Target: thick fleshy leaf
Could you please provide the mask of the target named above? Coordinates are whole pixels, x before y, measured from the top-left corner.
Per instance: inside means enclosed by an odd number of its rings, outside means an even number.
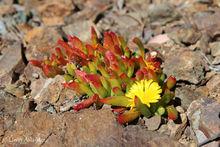
[[[134,43],[138,46],[139,50],[139,55],[143,57],[145,56],[145,50],[144,46],[139,38],[135,37],[133,40]]]
[[[126,112],[124,111],[128,108],[124,107],[120,107],[116,106],[112,108],[112,112],[114,113],[121,114],[124,112]]]
[[[140,70],[138,70],[135,75],[136,80],[140,81],[141,80],[144,78],[144,73]]]
[[[77,93],[79,94],[83,94],[83,93],[80,88],[79,85],[79,83],[74,81],[70,81],[72,82],[66,82],[62,84],[64,88],[68,88],[73,90]]]
[[[175,86],[176,82],[176,78],[174,76],[170,76],[167,80],[166,84],[169,90],[170,89],[171,89]]]
[[[104,98],[108,96],[109,92],[103,87],[102,86],[98,87],[93,86],[95,85],[90,84],[90,86],[93,92],[99,95],[101,97],[99,98]]]
[[[40,68],[42,68],[42,61],[34,60],[29,60],[29,63]]]
[[[97,68],[94,62],[88,62],[88,66],[90,70],[90,73],[95,74],[97,73]]]
[[[167,112],[168,116],[169,119],[176,120],[178,117],[178,113],[176,109],[173,105],[166,107]]]
[[[86,77],[87,73],[83,71],[76,69],[75,72],[76,78],[81,82],[88,82],[87,78]]]
[[[113,87],[112,90],[114,94],[114,96],[120,96],[124,95],[124,92],[120,89],[122,88],[117,87]]]
[[[98,36],[96,32],[94,27],[91,27],[91,38],[93,46],[96,46],[98,42]]]
[[[139,98],[137,97],[135,97],[135,105],[137,110],[141,112],[141,114],[148,118],[152,115],[152,114],[147,106],[148,105],[143,104]]]
[[[75,72],[73,72],[77,69],[76,68],[75,64],[70,63],[69,62],[66,66],[67,73],[72,76],[76,75],[75,74]]]
[[[64,74],[64,70],[63,72],[62,69],[58,67],[54,67],[50,65],[43,65],[42,69],[44,73],[47,77],[51,77],[52,78],[56,76],[56,75],[60,75]]]
[[[65,74],[64,77],[65,81],[68,82],[72,80],[74,80],[72,76],[68,74]]]
[[[163,106],[167,105],[174,97],[176,95],[168,89],[166,89],[162,97],[161,96],[161,100],[159,102],[160,105]]]
[[[86,54],[86,51],[83,43],[78,37],[74,36],[68,36],[69,43],[72,45],[72,48],[76,48],[80,50],[82,52]]]
[[[165,108],[161,106],[160,105],[157,109],[156,114],[162,116],[165,112]]]
[[[116,78],[112,78],[108,79],[108,80],[111,86],[111,88],[116,87],[122,88],[121,87],[121,80]]]
[[[116,106],[129,107],[131,106],[133,102],[131,101],[133,100],[125,96],[113,96],[111,97],[100,99],[100,102],[111,105]]]
[[[76,111],[78,111],[82,109],[86,108],[90,106],[94,103],[98,101],[99,97],[96,93],[95,95],[94,95],[83,101],[74,106],[73,109]]]
[[[105,58],[109,64],[111,69],[117,72],[118,71],[120,70],[119,65],[119,64],[116,57],[114,53],[110,51],[107,51],[105,54]]]
[[[110,50],[110,51],[114,51],[114,43],[110,34],[110,32],[105,32],[104,35],[103,47]]]
[[[98,70],[101,72],[102,76],[104,76],[106,78],[110,78],[110,77],[106,69],[105,68],[105,67],[100,64],[100,65],[97,66]]]
[[[87,81],[95,87],[98,88],[102,86],[100,79],[100,76],[97,74],[87,74],[86,76],[85,74],[86,81]]]
[[[125,48],[127,47],[127,43],[126,42],[122,36],[118,36],[118,38],[120,45],[122,48],[125,54]]]
[[[139,117],[141,114],[140,112],[135,110],[136,109],[132,109],[122,114],[118,115],[118,118],[117,119],[120,124],[124,124],[132,121]]]
[[[101,82],[103,87],[109,92],[107,93],[110,93],[110,89],[111,90],[109,82],[107,81],[105,77],[101,76],[100,79]]]

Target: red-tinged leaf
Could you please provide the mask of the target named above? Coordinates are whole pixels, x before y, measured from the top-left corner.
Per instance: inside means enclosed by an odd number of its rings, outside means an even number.
[[[62,83],[62,84],[64,88],[68,88],[73,90],[77,92],[78,93],[80,93],[79,84],[78,82],[72,81],[70,82],[66,83],[68,82]]]
[[[126,47],[124,52],[124,56],[127,56],[125,57],[130,58],[131,54],[131,52],[129,48],[127,47]]]
[[[119,46],[120,45],[119,42],[117,35],[113,32],[109,32],[110,35],[112,39],[114,47],[115,46]]]
[[[63,40],[59,39],[58,42],[59,45],[64,48],[66,52],[68,57],[70,58],[72,56],[73,52],[72,48],[65,42]]]
[[[118,45],[115,45],[114,48],[114,52],[119,55],[121,55],[119,56],[123,55],[123,53],[121,49]]]
[[[176,109],[173,105],[166,107],[167,112],[168,116],[168,118],[172,120],[176,120],[178,117],[178,113]]]
[[[72,47],[72,48],[76,48],[85,53],[84,50],[83,42],[77,37],[75,36],[68,36],[68,40]]]
[[[95,88],[98,88],[102,86],[99,75],[95,74],[87,74],[86,76],[85,74],[86,81],[87,81],[92,84]]]
[[[120,124],[123,124],[128,123],[134,120],[140,116],[142,114],[140,112],[135,110],[136,109],[132,109],[122,114],[118,115],[118,118],[117,119]]]
[[[58,57],[54,54],[56,53],[52,53],[50,59],[51,61],[55,61],[57,58]]]
[[[97,50],[104,54],[106,52],[106,48],[104,48],[101,44],[97,44],[96,47]]]
[[[75,72],[75,74],[77,78],[80,82],[88,82],[88,81],[86,77],[87,73],[83,71],[76,69]]]
[[[124,107],[116,107],[118,106],[112,108],[112,112],[115,113],[120,114],[125,112],[126,108]]]
[[[78,111],[82,109],[87,108],[92,105],[92,104],[97,102],[99,98],[100,97],[96,94],[94,94],[94,95],[83,101],[74,106],[73,109],[76,111]]]
[[[29,60],[29,63],[40,68],[42,68],[42,61],[34,60]]]
[[[175,86],[176,82],[176,78],[173,76],[171,76],[167,79],[166,84],[168,89],[171,89]]]
[[[105,67],[100,64],[100,65],[97,66],[98,70],[101,72],[102,76],[104,76],[106,78],[110,78],[110,77],[106,69],[105,68]]]
[[[138,70],[135,74],[135,76],[136,80],[140,81],[141,80],[144,78],[144,72],[143,74],[142,70]]]
[[[51,77],[52,78],[56,76],[56,75],[63,74],[63,73],[62,69],[58,68],[59,67],[55,67],[48,65],[43,65],[42,69],[44,73],[47,77]]]
[[[104,39],[103,44],[104,48],[111,50],[109,51],[114,51],[114,43],[110,34],[110,32],[105,32],[104,35]]]
[[[148,68],[147,73],[145,77],[145,78],[149,80],[150,79],[154,80],[154,81],[158,82],[159,79],[156,73],[154,73],[156,72],[150,69],[149,70]]]
[[[89,44],[87,44],[85,45],[88,53],[88,56],[94,56],[94,54],[95,48]]]
[[[118,87],[113,87],[112,90],[114,94],[114,96],[120,96],[124,95],[124,93],[121,89],[121,86],[120,88]]]
[[[85,60],[87,60],[87,56],[84,52],[77,48],[73,48],[73,53],[78,56]]]
[[[115,87],[120,87],[121,89],[121,80],[113,77],[112,77],[109,79],[108,80],[112,88]]]
[[[91,27],[91,38],[93,46],[96,46],[98,42],[98,36],[94,28],[95,27]]]
[[[113,97],[104,98],[99,100],[100,102],[111,105],[116,106],[129,107],[131,106],[133,102],[132,99],[129,98],[125,96],[111,96]]]
[[[65,59],[63,54],[60,48],[57,47],[56,49],[55,47],[56,53],[58,57],[57,59],[59,64],[64,66],[65,65],[69,62]]]
[[[120,45],[122,48],[125,53],[125,48],[127,47],[127,43],[126,42],[122,36],[118,36],[118,38]]]
[[[107,65],[110,64],[109,66],[110,66],[111,69],[116,72],[119,72],[120,68],[119,70],[119,64],[116,57],[111,51],[107,51],[105,54],[105,62],[108,62],[106,63]]]
[[[135,60],[135,63],[138,63],[141,69],[142,68],[146,68],[146,65],[144,61],[143,57],[139,56],[141,57],[136,58],[132,58]]]
[[[145,50],[144,46],[139,38],[135,37],[133,40],[134,43],[138,46],[139,50],[139,55],[143,57],[145,56]]]

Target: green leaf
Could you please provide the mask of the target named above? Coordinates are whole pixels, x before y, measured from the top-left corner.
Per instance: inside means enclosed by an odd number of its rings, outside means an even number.
[[[124,124],[130,122],[134,120],[140,116],[140,112],[134,109],[132,109],[122,114],[118,115],[118,118],[117,119],[120,124]]]
[[[65,74],[64,77],[65,81],[68,82],[74,79],[73,78],[71,75],[67,74]]]
[[[74,72],[76,68],[75,64],[71,64],[69,62],[66,66],[67,72],[69,75],[74,76],[74,73],[76,72]]]
[[[133,100],[125,96],[113,96],[111,97],[100,99],[100,102],[111,105],[116,106],[129,107],[131,106],[133,102],[131,101]]]
[[[135,105],[137,110],[141,112],[141,114],[148,118],[152,115],[152,114],[147,106],[148,105],[143,104],[139,98],[137,97],[135,97]]]

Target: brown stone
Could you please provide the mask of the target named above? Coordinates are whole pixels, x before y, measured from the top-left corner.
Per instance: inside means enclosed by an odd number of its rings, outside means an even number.
[[[216,99],[220,104],[220,74],[216,74],[218,75],[214,75],[207,83],[206,86],[209,90],[209,97],[212,98]]]
[[[29,10],[34,9],[38,12],[41,17],[44,24],[48,26],[63,25],[64,23],[64,17],[71,14],[71,12],[74,8],[74,6],[71,0],[52,0],[54,1],[46,0],[42,1],[34,0],[28,0],[26,3],[26,9]]]
[[[46,56],[48,56],[52,53],[50,52],[54,52],[54,48],[53,48],[57,42],[57,40],[61,38],[61,36],[58,32],[57,28],[53,27],[36,27],[31,30],[24,36],[24,40],[25,40],[27,45],[26,56],[28,60],[33,59],[43,59],[45,55]]]
[[[15,82],[16,78],[16,74],[20,75],[26,65],[23,62],[21,52],[21,46],[20,42],[10,41],[4,41],[5,45],[1,50],[2,55],[0,55],[0,84],[1,86],[9,84],[13,82]]]
[[[170,52],[170,57],[165,60],[164,67],[164,71],[167,75],[171,75],[175,76],[177,80],[187,81],[194,84],[197,84],[203,80],[204,76],[204,63],[201,56],[200,57],[199,53],[191,51],[186,49],[181,49],[183,50],[178,50],[171,53]]]
[[[197,100],[196,100],[192,102],[187,111],[187,115],[189,119],[191,129],[192,129],[195,135],[195,137],[198,143],[199,144],[213,137],[218,134],[219,134],[220,130],[220,121],[219,116],[220,104],[216,102],[216,100],[205,98]],[[219,141],[214,141],[206,145],[209,146],[218,147],[219,145]]]

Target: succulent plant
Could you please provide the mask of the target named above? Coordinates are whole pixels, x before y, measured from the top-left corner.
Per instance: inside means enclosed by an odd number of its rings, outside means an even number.
[[[55,49],[56,52],[51,55],[51,57],[40,61],[38,60],[31,60],[30,63],[41,68],[47,77],[53,77],[58,74],[64,75],[65,80],[64,87],[72,89],[79,95],[86,95],[88,98],[72,107],[77,111],[88,107],[95,103],[99,108],[104,104],[108,104],[112,106],[113,111],[118,113],[117,119],[119,123],[123,124],[132,121],[142,115],[146,117],[150,117],[154,115],[162,115],[174,120],[177,118],[178,114],[175,108],[172,104],[172,100],[174,96],[174,87],[176,83],[175,77],[171,76],[166,79],[166,75],[162,72],[161,65],[162,61],[157,55],[157,51],[150,51],[144,48],[144,46],[139,38],[134,38],[133,42],[137,45],[137,49],[130,49],[123,37],[119,36],[112,32],[105,32],[104,35],[103,43],[101,43],[96,33],[94,28],[91,28],[91,43],[85,43],[75,36],[68,36],[68,41],[59,40],[56,48]]]

